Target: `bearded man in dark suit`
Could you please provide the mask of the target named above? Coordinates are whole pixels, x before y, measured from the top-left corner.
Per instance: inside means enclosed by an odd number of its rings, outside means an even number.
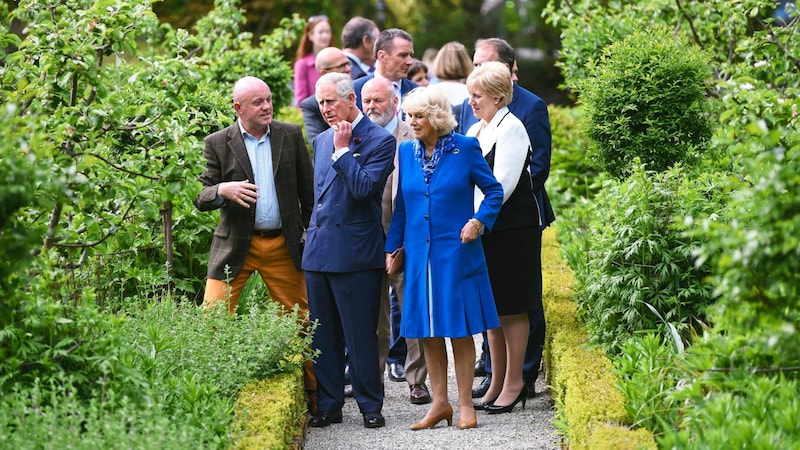
[[[274,121],[271,89],[265,82],[255,77],[244,77],[236,82],[233,89],[233,105],[238,117],[237,123],[204,138],[206,167],[199,179],[203,187],[195,202],[200,211],[220,210],[220,221],[214,232],[209,258],[204,306],[209,308],[220,302],[226,302],[229,313],[234,315],[244,284],[254,272],[259,272],[269,290],[271,298],[289,311],[297,304],[302,314],[307,316],[308,304],[304,276],[301,270],[301,241],[310,220],[313,200],[313,167],[299,125]],[[313,362],[305,363],[305,388],[311,400],[316,390],[316,381],[313,371]]]

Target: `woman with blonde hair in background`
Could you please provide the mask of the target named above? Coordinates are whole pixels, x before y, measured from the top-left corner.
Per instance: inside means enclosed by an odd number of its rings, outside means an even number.
[[[459,42],[451,41],[442,46],[437,53],[431,68],[434,76],[438,79],[437,86],[444,91],[451,106],[461,105],[469,95],[464,81],[473,69],[472,61],[464,45]]]

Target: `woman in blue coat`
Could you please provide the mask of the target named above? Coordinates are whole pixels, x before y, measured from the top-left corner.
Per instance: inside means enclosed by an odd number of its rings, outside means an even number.
[[[444,338],[451,338],[459,396],[459,428],[471,428],[478,425],[471,396],[474,373],[475,350],[472,335],[499,326],[480,236],[483,229],[492,227],[502,205],[503,190],[483,156],[477,139],[452,132],[456,124],[445,94],[434,85],[413,90],[403,99],[403,109],[416,138],[400,143],[398,159],[399,184],[395,209],[386,244],[388,271],[393,272],[405,269],[405,299],[402,312],[401,333],[404,337],[422,339],[426,363],[434,393],[433,402],[424,419],[412,425],[411,430],[431,428],[444,419],[451,425],[453,412],[447,397],[447,356]],[[476,209],[474,202],[474,190],[476,185],[486,196]],[[398,269],[395,251],[402,248],[406,264]]]

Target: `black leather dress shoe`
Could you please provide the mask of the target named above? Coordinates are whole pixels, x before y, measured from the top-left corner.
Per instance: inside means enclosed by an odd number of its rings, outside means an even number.
[[[410,403],[415,404],[426,404],[432,401],[430,394],[425,384],[414,384],[410,386]]]
[[[477,377],[486,376],[487,374],[486,370],[485,369],[485,359],[483,355],[481,355],[481,356],[476,362],[474,370],[474,376]]]
[[[526,389],[528,393],[528,398],[532,398],[536,396],[535,386],[536,378],[532,378],[534,379],[527,379],[524,384]]]
[[[364,413],[363,416],[364,424],[365,428],[379,428],[385,426],[385,419],[380,412],[375,413]]]
[[[405,381],[405,373],[404,368],[402,364],[393,363],[389,365],[389,378],[391,381],[400,382]]]
[[[326,427],[332,423],[342,423],[343,419],[341,410],[336,412],[324,413],[318,413],[311,417],[309,421],[308,425],[312,427]]]
[[[484,396],[488,389],[490,385],[491,381],[491,376],[489,373],[483,380],[480,385],[472,389],[472,398],[480,398]]]

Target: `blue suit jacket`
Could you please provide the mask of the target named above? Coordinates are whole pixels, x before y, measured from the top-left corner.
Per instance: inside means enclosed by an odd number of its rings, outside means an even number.
[[[369,74],[369,75],[359,78],[354,81],[354,88],[356,96],[356,103],[359,109],[363,110],[362,102],[361,91],[365,83],[375,77],[374,73]],[[418,86],[417,84],[407,79],[401,79],[401,96],[403,96]]]
[[[381,220],[382,215],[381,204],[383,191],[387,178],[393,169],[396,141],[393,135],[365,117],[354,128],[348,151],[335,162],[330,158],[334,151],[333,130],[329,129],[319,134],[314,142],[314,199],[313,210],[308,228],[302,263],[302,268],[307,271],[328,272],[350,272],[385,268],[384,235]]]
[[[551,156],[551,132],[547,104],[538,96],[515,83],[513,89],[512,101],[508,106],[510,112],[523,122],[529,136],[532,146],[531,162],[530,168],[534,194],[536,195],[542,220],[542,229],[546,227],[556,219],[544,185],[549,175]],[[475,117],[469,104],[468,98],[462,104],[457,116],[458,124],[457,132],[465,134],[470,127],[479,120]]]

